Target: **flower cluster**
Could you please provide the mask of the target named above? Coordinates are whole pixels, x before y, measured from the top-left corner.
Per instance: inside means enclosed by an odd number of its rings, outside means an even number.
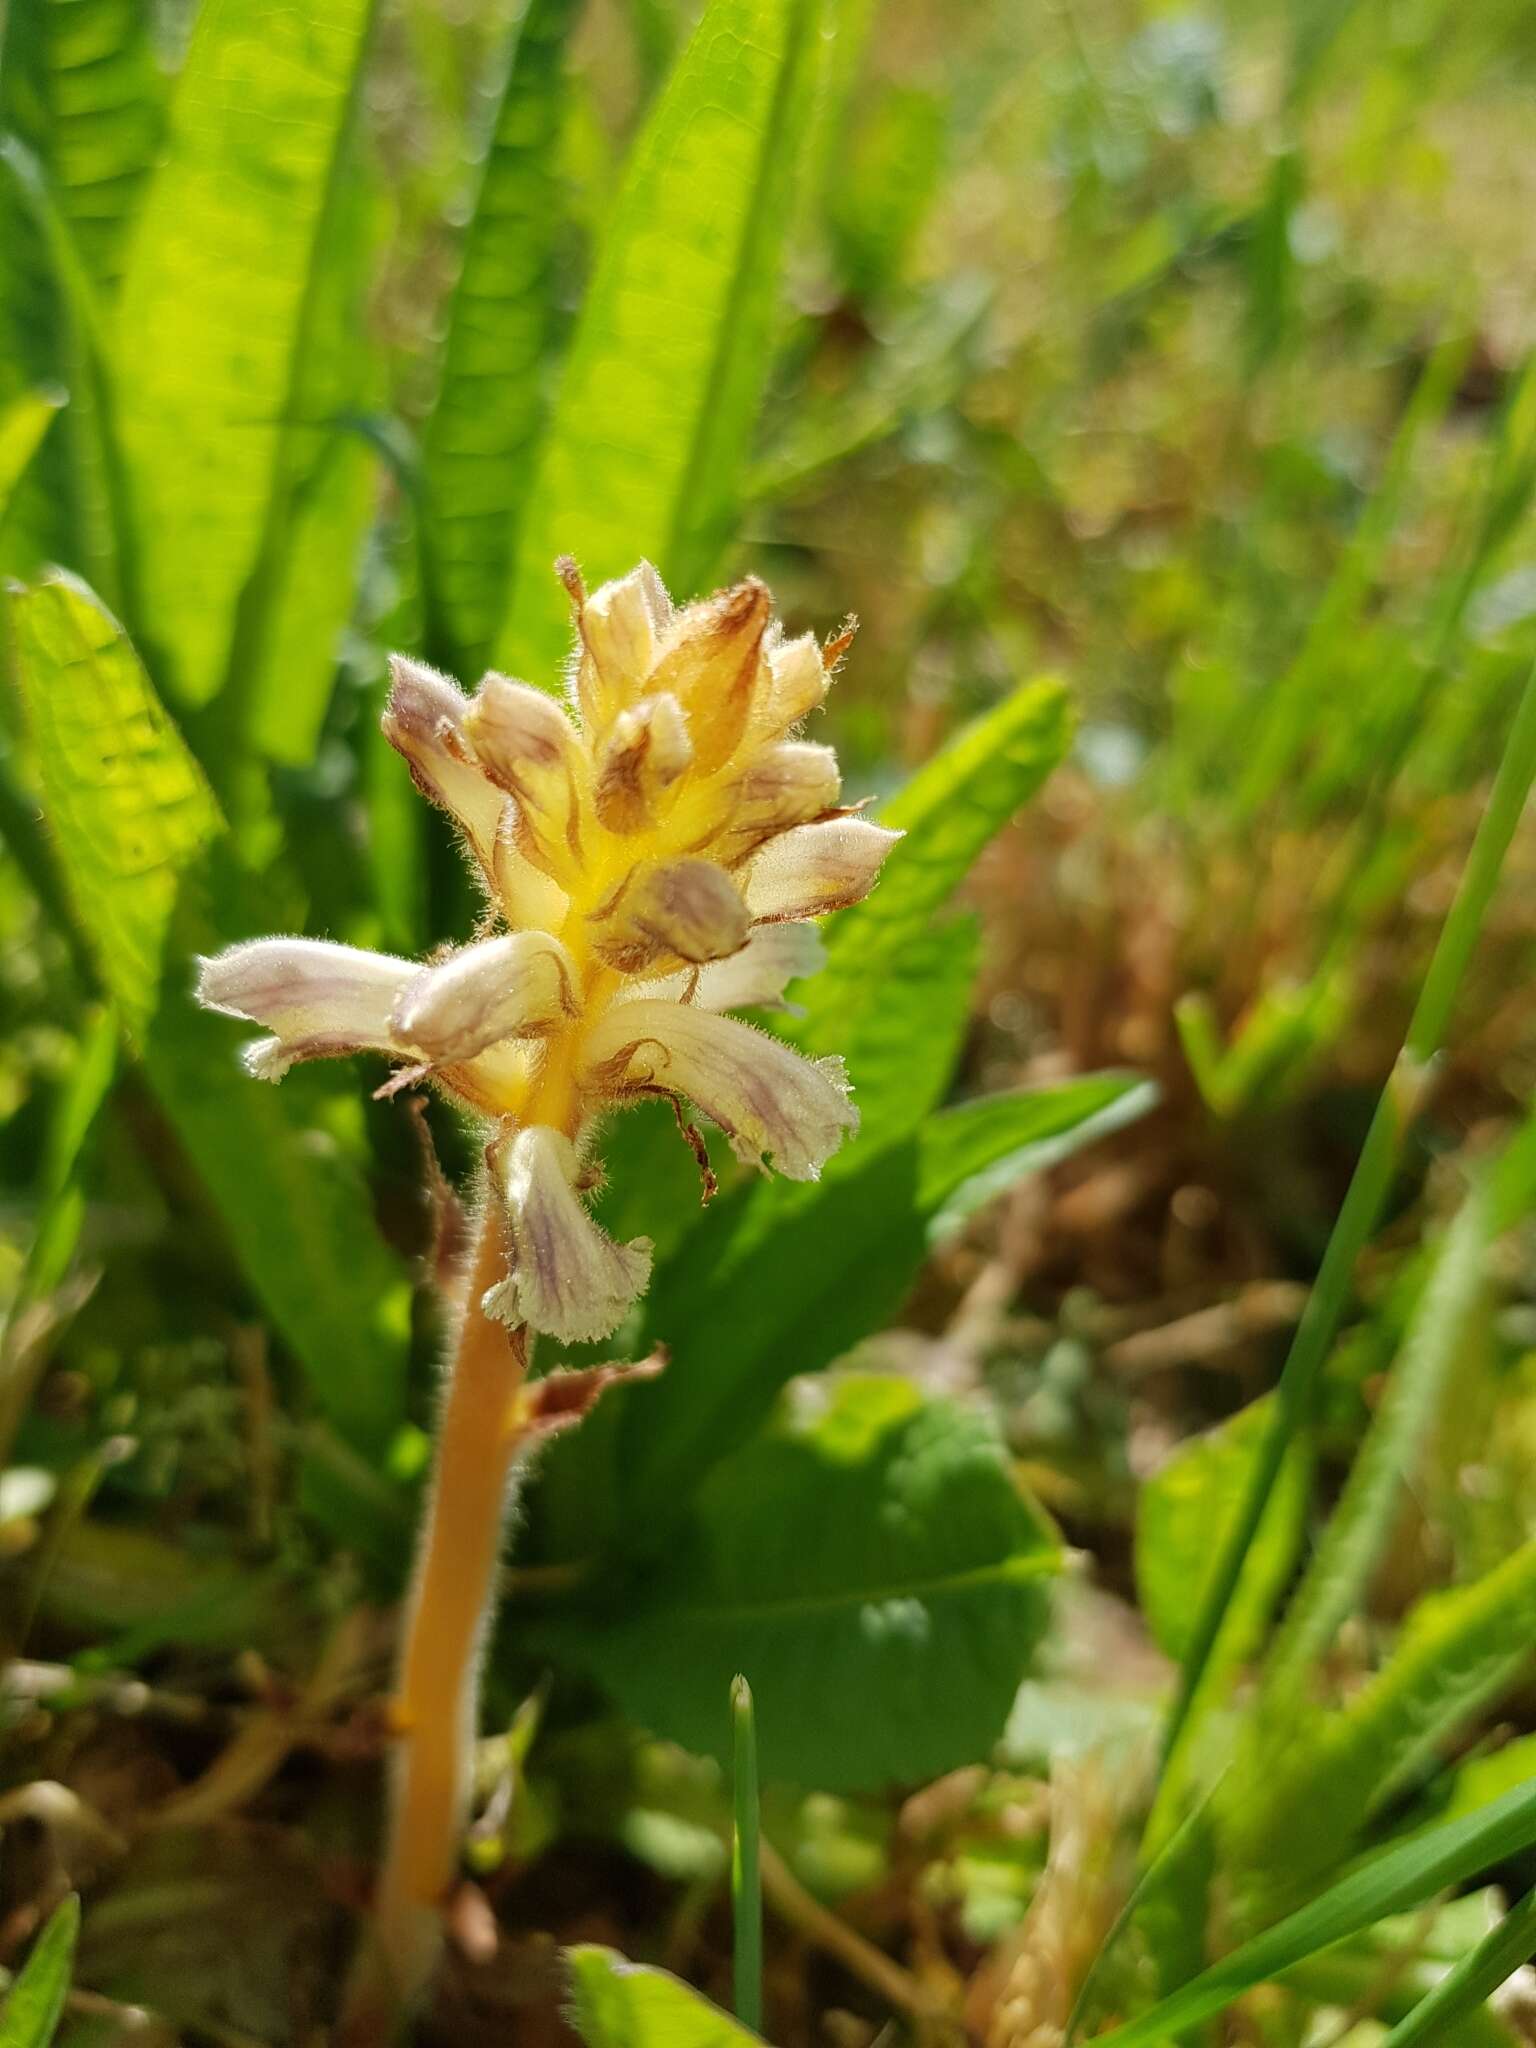
[[[383,726],[423,793],[450,815],[484,885],[488,908],[479,936],[425,964],[323,941],[276,937],[241,944],[201,964],[200,1001],[270,1031],[244,1053],[251,1073],[275,1081],[296,1061],[375,1048],[400,1064],[385,1090],[428,1079],[489,1121],[489,1196],[504,1216],[508,1277],[485,1301],[490,1312],[572,1343],[616,1329],[649,1276],[649,1243],[615,1244],[589,1216],[584,1199],[599,1180],[593,1144],[604,1111],[649,1094],[689,1103],[726,1133],[738,1157],[809,1179],[856,1121],[839,1059],[810,1060],[725,1011],[781,1005],[786,983],[816,970],[822,951],[813,919],[866,895],[895,836],[841,807],[835,754],[791,736],[822,701],[846,636],[822,649],[811,635],[785,642],[756,579],[676,610],[649,564],[587,596],[573,565],[562,565],[579,628],[566,707],[542,691],[491,673],[471,698],[437,671],[396,656]]]

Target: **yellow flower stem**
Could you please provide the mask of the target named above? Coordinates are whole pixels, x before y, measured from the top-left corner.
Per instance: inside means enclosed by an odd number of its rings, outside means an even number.
[[[510,1469],[522,1442],[524,1423],[520,1394],[527,1366],[527,1332],[509,1330],[483,1313],[481,1297],[505,1276],[505,1255],[496,1205],[486,1200],[438,1431],[435,1473],[407,1611],[393,1716],[396,1735],[388,1838],[372,1921],[353,1973],[337,2038],[347,2048],[379,2048],[394,2037],[427,1986],[441,1949],[444,1910],[456,1875],[477,1719],[479,1663],[499,1555]]]

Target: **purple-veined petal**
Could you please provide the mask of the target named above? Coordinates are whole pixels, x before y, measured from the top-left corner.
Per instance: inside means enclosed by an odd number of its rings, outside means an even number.
[[[761,920],[793,920],[817,916],[860,902],[873,887],[885,858],[902,835],[853,816],[796,826],[764,846],[741,874],[743,895],[754,918]]]
[[[246,1065],[259,1078],[277,1080],[297,1060],[350,1053],[365,1048],[391,1050],[397,1045],[391,1021],[395,1002],[421,970],[417,963],[340,944],[306,938],[274,937],[247,942],[199,962],[198,1000],[206,1007],[262,1024],[276,1036],[246,1048]]]
[[[466,696],[451,678],[425,665],[398,654],[390,656],[391,688],[381,722],[385,736],[407,761],[417,787],[452,817],[488,877],[505,796],[478,766],[465,730]]]
[[[571,1141],[548,1126],[527,1126],[498,1150],[496,1162],[510,1240],[509,1277],[485,1296],[485,1311],[511,1324],[523,1323],[566,1344],[596,1340],[611,1334],[624,1320],[648,1281],[652,1246],[643,1238],[620,1246],[592,1221],[575,1186],[579,1166]]]
[[[857,1124],[841,1059],[809,1060],[748,1024],[678,1003],[650,1000],[614,1004],[593,1031],[586,1047],[595,1085],[618,1091],[652,1089],[683,1095],[726,1132],[738,1157],[751,1164],[769,1154],[774,1170],[794,1179],[816,1179],[823,1162]]]
[[[420,970],[396,1001],[391,1019],[397,1042],[439,1064],[468,1061],[488,1047],[508,1038],[548,1036],[575,1013],[572,970],[563,946],[546,932],[530,931],[492,937],[460,949],[436,965]]]
[[[757,927],[739,952],[696,970],[681,971],[657,980],[634,984],[620,993],[616,1001],[667,999],[688,1002],[692,1007],[716,1013],[741,1008],[788,1008],[783,999],[787,984],[814,974],[824,965],[825,949],[819,929],[810,923],[783,923]]]

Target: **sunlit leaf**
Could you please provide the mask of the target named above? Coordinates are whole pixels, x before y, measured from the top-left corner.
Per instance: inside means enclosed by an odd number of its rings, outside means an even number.
[[[247,583],[277,546],[286,497],[312,465],[307,451],[327,430],[301,410],[325,228],[371,13],[370,0],[308,0],[276,10],[257,0],[210,0],[200,9],[172,110],[167,147],[143,204],[121,289],[117,320],[122,438],[139,529],[143,618],[179,700],[199,705],[217,694],[233,656],[237,629],[249,634],[261,623],[238,611]]]
[[[573,554],[593,584],[625,571],[645,555],[685,597],[711,575],[726,539],[769,359],[780,250],[798,151],[813,94],[820,0],[712,0],[639,137],[607,228],[564,372],[553,420],[521,526],[511,616],[498,644],[498,665],[548,684],[556,674],[570,640],[569,608],[550,567],[557,555]]]
[[[572,1999],[571,2021],[587,2048],[748,2048],[759,2039],[680,1980],[654,1967],[631,1963],[611,1949],[584,1943],[568,1950]]]
[[[730,1749],[729,1686],[734,1673],[745,1673],[754,1690],[763,1771],[836,1790],[915,1782],[983,1754],[1000,1733],[1047,1614],[1046,1585],[1062,1558],[1052,1531],[1018,1491],[1001,1442],[982,1411],[926,1400],[906,1381],[859,1377],[839,1383],[823,1412],[785,1422],[715,1468],[663,1560],[615,1588],[615,1606],[574,1620],[555,1637],[570,1657],[590,1665],[632,1718],[686,1746],[726,1756]]]
[[[377,1443],[400,1417],[406,1297],[402,1276],[375,1232],[364,1191],[333,1150],[318,1145],[302,1121],[301,1097],[254,1085],[241,1071],[228,1033],[190,999],[194,954],[260,929],[259,917],[228,857],[219,810],[121,630],[85,589],[58,577],[14,599],[19,671],[50,818],[77,918],[153,1085],[208,1186],[251,1282],[310,1375],[317,1399],[355,1437]]]
[[[561,191],[557,147],[565,106],[563,54],[575,11],[574,0],[527,0],[501,56],[501,83],[489,144],[480,157],[478,189],[449,311],[440,390],[422,442],[423,549],[430,579],[428,632],[434,654],[449,668],[472,679],[484,668],[504,610],[519,514],[527,496],[538,436],[546,415],[546,372],[557,312],[554,267],[561,229]]]
[[[60,2020],[69,1988],[80,1919],[79,1897],[71,1893],[54,1911],[0,2009],[0,2048],[48,2048]]]

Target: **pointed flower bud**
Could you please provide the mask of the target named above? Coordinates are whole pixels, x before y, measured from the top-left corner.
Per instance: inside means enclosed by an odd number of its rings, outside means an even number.
[[[596,758],[595,807],[599,820],[607,830],[624,836],[650,830],[657,822],[664,797],[692,765],[693,749],[686,718],[676,697],[666,693],[647,698],[616,716]]]
[[[618,1245],[591,1220],[576,1190],[579,1172],[575,1149],[563,1133],[535,1124],[518,1132],[500,1151],[499,1168],[510,1246],[508,1278],[485,1299],[485,1310],[512,1324],[523,1323],[568,1345],[607,1337],[624,1320],[649,1279],[652,1246],[645,1238]]]
[[[720,867],[707,860],[688,859],[636,869],[613,900],[593,915],[592,947],[604,961],[626,973],[638,973],[659,961],[677,958],[698,964],[723,958],[743,947],[751,924],[738,890]]]
[[[771,747],[758,754],[732,788],[730,841],[741,857],[767,839],[818,818],[837,804],[842,790],[836,755],[830,747],[791,741]]]
[[[466,709],[465,728],[484,773],[518,800],[512,840],[524,857],[557,880],[579,870],[581,859],[581,789],[586,766],[572,722],[553,699],[541,692],[492,672]]]
[[[707,775],[725,764],[744,736],[753,705],[772,604],[765,586],[753,577],[676,615],[652,677],[652,689],[674,693],[687,713],[698,768]]]
[[[824,703],[830,679],[820,645],[811,633],[775,647],[768,655],[768,680],[760,692],[754,723],[764,737],[781,737]]]
[[[672,603],[651,564],[644,562],[624,577],[605,584],[590,598],[581,593],[577,599],[580,645],[576,673],[576,692],[584,723],[594,734],[604,731],[621,710],[641,696],[672,618]]]

